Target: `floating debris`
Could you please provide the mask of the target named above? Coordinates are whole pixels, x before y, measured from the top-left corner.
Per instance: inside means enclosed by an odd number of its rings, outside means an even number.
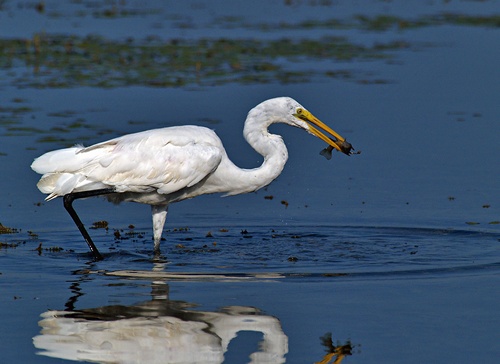
[[[189,227],[181,227],[179,228],[175,228],[171,231],[176,232],[185,232],[189,231]]]
[[[45,249],[46,251],[53,252],[60,252],[64,250],[64,248],[55,246],[54,247],[50,247]]]
[[[41,255],[43,251],[52,252],[60,252],[64,250],[64,248],[56,246],[51,247],[47,248],[43,248],[42,243],[40,243],[37,248],[36,248],[33,250],[38,252],[38,255]]]
[[[32,231],[28,230],[27,232],[30,238],[34,239],[38,239],[38,234],[37,234]]]
[[[0,249],[14,248],[18,247],[21,243],[22,242],[8,243],[4,242],[0,242]]]
[[[243,238],[252,238],[252,234],[251,236],[248,231],[245,229],[241,231],[241,233],[243,236]]]
[[[15,228],[6,227],[0,223],[0,234],[10,234],[19,233],[19,230]]]
[[[92,227],[91,225],[90,229],[106,229],[106,231],[109,227],[109,223],[107,221],[103,220],[99,221],[93,222]]]

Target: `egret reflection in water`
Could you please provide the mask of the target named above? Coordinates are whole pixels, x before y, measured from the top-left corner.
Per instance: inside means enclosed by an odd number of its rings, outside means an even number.
[[[118,305],[79,310],[63,311],[48,311],[42,314],[42,319],[39,323],[42,329],[40,334],[33,338],[34,346],[41,350],[38,354],[69,360],[108,363],[222,363],[230,342],[242,331],[262,332],[262,340],[259,345],[260,350],[250,355],[251,363],[285,363],[285,355],[288,351],[288,338],[284,333],[277,318],[262,314],[256,308],[237,306],[226,307],[216,312],[195,311],[188,308],[192,305],[182,301],[168,300],[168,284],[153,283],[153,300],[130,306]]]

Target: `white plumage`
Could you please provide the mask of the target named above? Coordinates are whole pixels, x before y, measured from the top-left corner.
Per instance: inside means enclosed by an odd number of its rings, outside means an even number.
[[[48,194],[46,200],[78,192],[105,189],[114,189],[107,198],[114,202],[133,201],[152,205],[155,250],[159,251],[159,244],[169,204],[203,194],[218,193],[233,195],[255,191],[267,185],[279,176],[288,158],[287,150],[281,137],[268,132],[269,124],[283,123],[303,129],[327,142],[332,147],[349,155],[352,147],[339,135],[316,118],[295,100],[287,97],[281,97],[264,101],[249,112],[244,128],[244,138],[265,159],[260,167],[252,169],[240,169],[230,161],[219,137],[210,129],[198,126],[180,126],[155,129],[127,135],[87,147],[79,146],[49,152],[34,160],[30,168],[43,175],[37,185],[41,192]]]
[[[114,187],[117,192],[134,192],[141,193],[157,191],[161,200],[172,193],[194,185],[214,171],[221,161],[222,144],[216,134],[209,129],[195,126],[181,126],[153,130],[127,135],[88,147],[78,146],[46,153],[33,162],[32,168],[43,175],[37,186],[44,193],[49,193],[47,200],[73,192],[102,188]]]

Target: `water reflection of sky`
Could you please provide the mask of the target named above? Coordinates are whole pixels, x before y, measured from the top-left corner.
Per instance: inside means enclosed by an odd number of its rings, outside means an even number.
[[[224,306],[258,307],[263,317],[276,318],[288,340],[287,361],[320,360],[326,351],[319,338],[331,331],[340,345],[352,340],[355,353],[344,362],[393,361],[415,362],[433,359],[444,361],[475,357],[487,362],[495,358],[496,302],[494,291],[498,268],[497,239],[500,202],[498,192],[499,123],[498,12],[495,1],[427,2],[414,1],[326,2],[217,2],[217,6],[198,2],[118,2],[44,2],[43,12],[35,2],[6,1],[0,7],[0,64],[0,189],[0,223],[23,230],[18,234],[0,235],[0,242],[19,244],[14,248],[0,248],[1,276],[9,290],[2,298],[2,321],[10,328],[24,318],[23,329],[8,336],[11,348],[25,347],[26,362],[44,361],[41,356],[34,360],[32,337],[40,335],[39,314],[64,308],[69,296],[77,298],[71,310],[85,312],[117,305],[133,308],[148,299],[152,279],[168,280],[174,299],[200,305],[194,311],[218,313]],[[280,95],[292,96],[343,135],[362,153],[349,157],[335,153],[331,162],[318,155],[324,144],[300,131],[277,125],[272,131],[282,134],[289,148],[290,159],[282,175],[266,189],[255,194],[225,198],[206,196],[172,206],[166,229],[190,226],[188,234],[169,232],[163,245],[170,261],[163,273],[208,271],[220,274],[269,271],[287,274],[277,283],[174,280],[161,276],[148,279],[112,278],[105,273],[130,269],[152,271],[148,247],[151,226],[149,207],[132,204],[114,206],[98,199],[79,202],[77,208],[86,223],[106,219],[112,228],[124,228],[133,223],[145,237],[113,242],[113,232],[91,231],[108,256],[103,265],[87,265],[84,244],[58,200],[46,204],[35,186],[38,177],[29,169],[31,160],[45,151],[80,142],[86,145],[134,131],[180,124],[198,124],[216,129],[235,164],[254,168],[262,161],[241,138],[242,124],[248,110],[262,100]],[[74,36],[76,55],[89,33],[138,54],[141,46],[179,38],[188,49],[186,63],[193,62],[200,39],[253,40],[257,50],[283,38],[312,41],[298,56],[280,55],[240,58],[231,66],[217,64],[198,81],[189,67],[176,69],[182,85],[168,85],[169,68],[151,67],[158,75],[138,80],[129,78],[126,71],[145,72],[139,61],[112,70],[86,66],[84,57],[70,58],[76,71],[87,71],[91,77],[80,80],[70,68],[54,66],[51,41]],[[342,38],[328,44],[360,46],[352,58],[342,59],[345,53],[320,54],[321,42],[333,36]],[[38,65],[35,47],[37,34],[44,43],[45,57]],[[64,246],[62,253],[42,249],[40,257],[34,249],[41,242],[43,247]],[[209,229],[220,245],[204,247]],[[102,53],[103,64],[112,65],[112,57]],[[18,351],[10,350],[5,354],[17,359]],[[66,288],[78,280],[80,290]],[[255,351],[239,342],[249,355]],[[250,239],[239,232],[248,228]],[[310,276],[293,276],[306,271]]]

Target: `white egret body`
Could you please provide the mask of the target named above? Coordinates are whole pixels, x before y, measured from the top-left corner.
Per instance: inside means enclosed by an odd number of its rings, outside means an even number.
[[[245,122],[243,134],[248,143],[265,159],[259,168],[242,169],[233,164],[228,157],[220,139],[213,130],[198,126],[178,126],[151,130],[127,135],[87,147],[79,146],[49,152],[34,160],[30,168],[43,175],[37,185],[41,192],[48,194],[46,200],[81,193],[77,198],[109,193],[108,199],[115,202],[132,201],[151,205],[153,217],[154,249],[158,251],[169,204],[204,194],[219,193],[230,195],[252,192],[266,186],[279,176],[288,158],[286,146],[280,136],[269,133],[268,128],[272,123],[283,123],[300,128],[322,139],[332,147],[349,155],[352,148],[341,136],[316,118],[295,100],[287,97],[279,97],[262,102],[250,111]],[[321,130],[332,136],[327,136]]]

